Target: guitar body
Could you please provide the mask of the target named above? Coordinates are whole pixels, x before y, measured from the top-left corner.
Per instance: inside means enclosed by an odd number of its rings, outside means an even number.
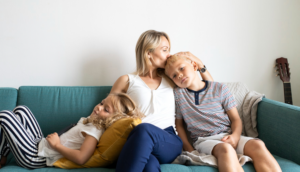
[[[284,95],[285,103],[291,104],[291,105],[293,104],[292,100],[292,96],[290,80],[290,71],[288,62],[286,58],[281,57],[276,59],[276,64],[278,73],[278,77],[279,75],[281,80],[282,80],[284,88]]]

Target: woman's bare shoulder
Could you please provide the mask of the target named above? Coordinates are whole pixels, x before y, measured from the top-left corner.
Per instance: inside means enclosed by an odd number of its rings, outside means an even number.
[[[125,83],[125,85],[128,84],[129,84],[129,76],[127,75],[123,75],[119,77],[116,81],[114,85],[116,84],[120,84],[124,85]]]
[[[122,80],[124,82],[128,82],[129,81],[129,77],[126,73],[126,75],[123,75],[118,78],[118,80]]]
[[[114,84],[111,90],[111,93],[126,93],[129,85],[129,76],[127,75],[123,75],[119,77]]]

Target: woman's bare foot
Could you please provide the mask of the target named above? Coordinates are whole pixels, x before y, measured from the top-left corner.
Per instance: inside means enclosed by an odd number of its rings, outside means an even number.
[[[3,156],[2,155],[0,162],[0,170],[6,163],[7,157]]]

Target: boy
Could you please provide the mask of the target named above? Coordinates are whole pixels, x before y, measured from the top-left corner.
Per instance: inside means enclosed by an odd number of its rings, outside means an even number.
[[[223,84],[216,82],[202,81],[197,74],[197,67],[196,63],[181,55],[174,55],[168,58],[165,69],[166,75],[171,78],[178,87],[174,89],[175,100],[176,104],[176,127],[179,136],[183,142],[183,150],[191,152],[195,150],[188,141],[187,136],[183,127],[183,119],[187,125],[187,128],[191,133],[194,144],[193,144],[197,151],[212,155],[213,155],[217,158],[219,171],[243,171],[243,169],[240,165],[236,154],[243,154],[252,158],[256,171],[270,172],[281,171],[281,170],[277,162],[267,149],[262,141],[260,140],[249,137],[241,136],[242,128],[242,123],[236,108],[236,102],[225,84]],[[205,70],[200,71],[205,72]]]

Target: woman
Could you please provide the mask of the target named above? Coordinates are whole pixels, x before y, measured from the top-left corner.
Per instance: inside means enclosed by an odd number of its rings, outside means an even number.
[[[168,57],[170,56],[170,39],[166,33],[152,30],[148,30],[141,35],[136,46],[136,55],[137,69],[135,73],[121,76],[114,84],[111,91],[113,93],[127,93],[137,104],[139,108],[146,116],[143,120],[143,124],[138,125],[130,134],[122,150],[117,163],[116,171],[130,172],[151,172],[160,171],[160,164],[170,163],[181,153],[182,147],[182,141],[176,134],[174,129],[175,125],[175,103],[173,91],[174,86],[160,70],[164,68]],[[197,63],[198,67],[202,71],[200,74],[204,80],[212,80],[212,77],[206,69],[201,60],[188,52],[183,53],[178,53],[186,56]]]

